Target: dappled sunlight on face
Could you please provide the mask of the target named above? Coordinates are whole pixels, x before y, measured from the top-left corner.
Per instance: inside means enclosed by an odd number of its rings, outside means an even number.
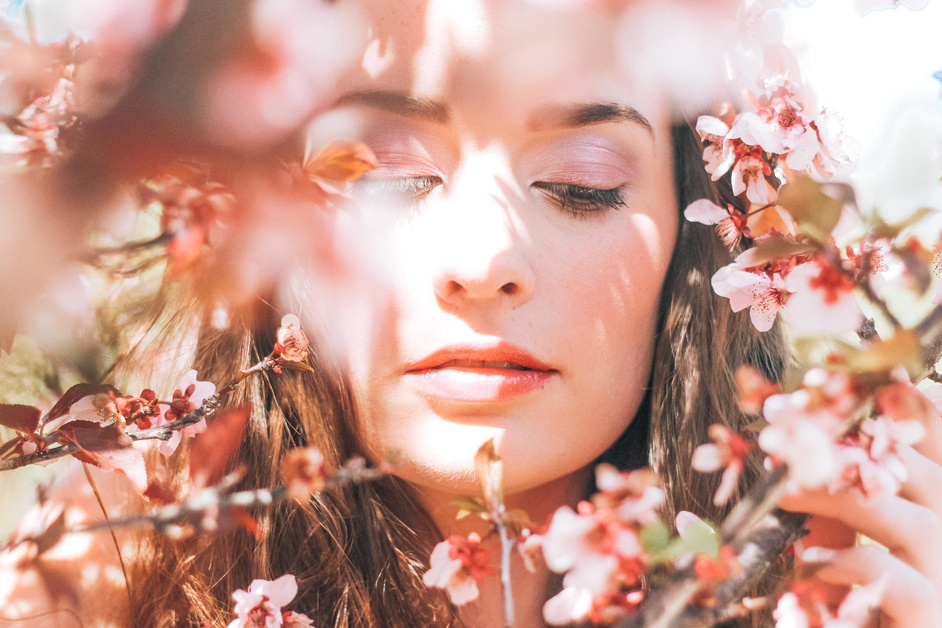
[[[310,143],[320,146],[342,134],[371,146],[378,166],[350,187],[352,202],[331,216],[327,233],[334,250],[326,273],[321,259],[302,278],[310,290],[299,311],[320,324],[332,357],[349,371],[362,417],[361,431],[374,456],[398,453],[398,473],[408,480],[444,491],[474,492],[473,452],[487,439],[498,435],[510,493],[536,487],[584,468],[618,438],[637,411],[649,379],[660,290],[672,252],[678,221],[672,174],[670,108],[652,83],[635,81],[615,64],[598,62],[617,47],[609,8],[569,15],[522,3],[432,3],[400,10],[387,3],[366,3],[372,37],[360,66],[351,70],[337,88],[333,107],[310,126]]]

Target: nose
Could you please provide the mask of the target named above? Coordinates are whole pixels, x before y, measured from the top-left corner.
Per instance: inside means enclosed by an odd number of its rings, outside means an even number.
[[[500,194],[496,192],[462,195],[459,188],[452,194],[452,201],[442,208],[440,235],[433,276],[435,294],[443,301],[455,306],[497,302],[515,307],[528,300],[534,289],[534,273],[529,258],[526,234],[521,232],[519,218]]]

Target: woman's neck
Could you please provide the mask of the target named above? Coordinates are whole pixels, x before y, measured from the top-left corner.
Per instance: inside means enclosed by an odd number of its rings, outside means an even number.
[[[557,508],[563,505],[574,506],[584,495],[589,469],[585,468],[536,488],[506,496],[506,509],[522,509],[528,514],[531,521],[538,525],[544,523]],[[511,574],[515,621],[516,626],[543,626],[542,608],[547,598],[549,581],[552,575],[538,560],[535,574],[527,570],[519,553],[514,551],[511,558]],[[459,535],[465,537],[473,531],[485,537],[490,530],[490,524],[473,514],[460,520],[455,519],[457,508],[448,504],[455,498],[454,494],[422,489],[420,498],[444,537]],[[479,585],[479,598],[461,608],[462,619],[468,628],[502,628],[504,624],[504,605],[500,577],[486,577]],[[500,544],[495,534],[484,541],[491,554],[491,566],[500,574]]]

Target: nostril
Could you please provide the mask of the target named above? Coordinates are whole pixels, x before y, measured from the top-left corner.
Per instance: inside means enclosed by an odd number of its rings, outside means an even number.
[[[508,295],[513,295],[517,293],[519,289],[518,284],[511,282],[509,282],[501,286],[500,290],[504,293]]]

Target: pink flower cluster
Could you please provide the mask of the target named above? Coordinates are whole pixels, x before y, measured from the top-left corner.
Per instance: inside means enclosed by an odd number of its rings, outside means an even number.
[[[204,400],[215,393],[215,385],[210,382],[198,381],[196,370],[190,370],[183,377],[178,389],[174,391],[169,407],[163,408],[161,414],[154,423],[155,427],[165,425],[184,417],[201,405]],[[172,455],[182,440],[183,436],[194,436],[205,431],[207,427],[205,419],[179,430],[174,431],[170,439],[160,443],[157,451],[166,456]]]
[[[799,580],[792,585],[791,590],[782,595],[773,614],[776,628],[859,628],[872,625],[872,611],[879,606],[886,583],[880,580],[850,591],[837,608],[827,603],[823,591],[807,580]]]
[[[791,170],[813,173],[822,178],[830,178],[842,167],[852,161],[854,150],[841,134],[839,122],[833,116],[823,111],[812,113],[800,97],[800,87],[781,76],[766,81],[764,93],[755,98],[756,111],[742,111],[728,124],[721,119],[710,116],[700,116],[696,128],[702,139],[708,142],[703,154],[707,170],[715,181],[730,171],[733,192],[737,195],[744,193],[751,203],[762,205],[775,201],[776,188],[767,180],[772,174],[771,156],[776,156]]]
[[[725,244],[733,251],[745,238],[758,245],[771,236],[795,245],[789,254],[786,246],[779,255],[760,254],[752,247],[714,275],[712,285],[716,294],[728,298],[734,312],[749,308],[753,324],[760,332],[770,330],[779,310],[784,307],[790,324],[800,332],[840,334],[856,329],[863,318],[854,295],[855,279],[871,273],[876,269],[860,267],[861,257],[851,250],[845,259],[833,244],[822,242],[803,248],[804,236],[798,232],[797,224],[783,207],[776,205],[778,183],[793,172],[802,172],[826,180],[852,163],[854,148],[843,138],[838,120],[824,112],[814,113],[795,84],[782,76],[765,82],[764,94],[746,97],[754,107],[726,120],[710,116],[700,116],[696,129],[706,144],[703,155],[707,170],[715,181],[730,172],[733,193],[746,196],[746,212],[729,205],[724,209],[703,198],[693,203],[684,211],[687,220],[713,225]]]
[[[843,434],[854,414],[865,401],[851,375],[843,372],[830,372],[817,368],[806,372],[802,387],[795,392],[770,396],[765,402],[763,412],[769,424],[759,436],[759,445],[774,461],[788,464],[792,486],[808,489],[827,488],[832,491],[855,487],[867,499],[897,492],[907,475],[898,448],[920,441],[924,433],[923,420],[938,420],[938,410],[914,387],[904,380],[884,385],[877,392],[879,414],[862,422],[849,433]]]
[[[562,625],[588,620],[594,623],[610,623],[634,610],[642,600],[641,576],[652,561],[639,536],[642,527],[660,520],[657,511],[664,499],[663,491],[655,485],[655,476],[645,471],[620,472],[609,465],[599,465],[596,471],[597,486],[600,490],[593,503],[581,502],[576,512],[567,506],[557,509],[540,541],[545,562],[552,571],[565,574],[562,591],[545,603],[544,618],[551,625]]]
[[[496,575],[496,570],[490,566],[490,552],[481,546],[482,540],[479,534],[471,533],[467,539],[454,535],[434,547],[430,560],[430,569],[423,575],[423,581],[427,586],[445,589],[448,593],[452,602],[458,606],[476,599],[479,595],[478,584],[485,575]]]
[[[273,581],[257,579],[252,582],[247,590],[236,590],[232,595],[235,606],[236,617],[226,628],[313,628],[313,622],[306,615],[292,611],[283,612],[282,607],[290,603],[297,593],[298,588],[295,575],[287,574]]]

